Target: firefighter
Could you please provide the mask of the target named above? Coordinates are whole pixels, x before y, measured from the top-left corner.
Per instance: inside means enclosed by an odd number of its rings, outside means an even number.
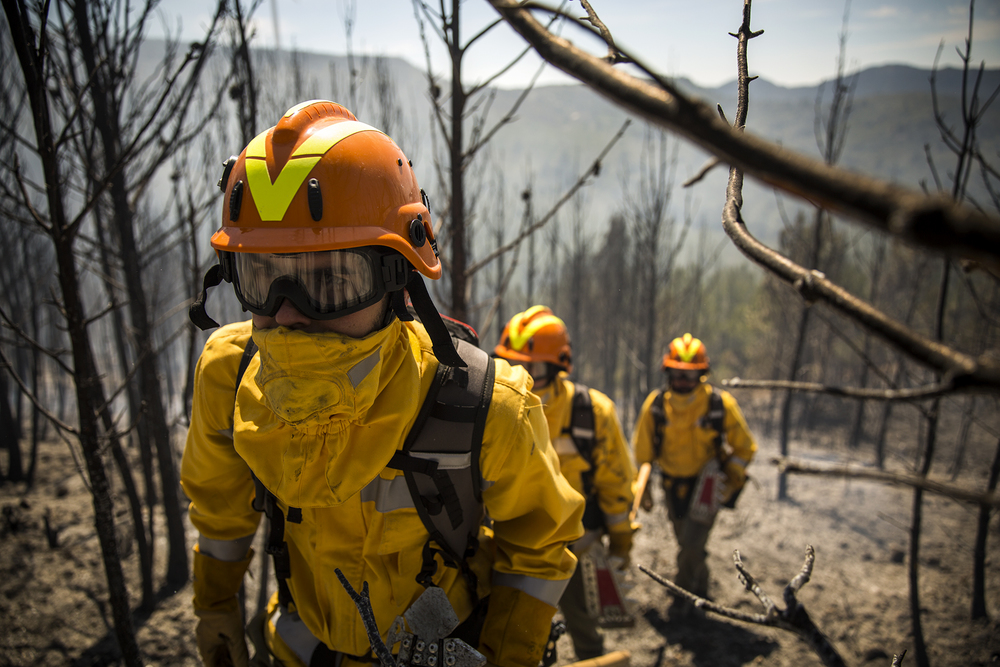
[[[601,548],[602,535],[608,533],[609,555],[620,570],[628,565],[634,527],[628,518],[633,499],[632,483],[634,470],[613,402],[605,394],[572,381],[567,377],[572,371],[571,343],[565,324],[546,306],[537,305],[512,317],[504,329],[494,355],[527,368],[534,382],[532,391],[541,398],[553,445],[559,457],[561,471],[575,489],[585,496],[587,504],[582,523],[587,533],[571,547],[579,555],[592,548]],[[604,654],[603,636],[598,628],[598,619],[588,614],[582,572],[578,567],[559,604],[579,661]]]
[[[455,632],[499,667],[537,667],[550,633],[551,619],[577,560],[566,546],[580,537],[583,500],[563,478],[529,374],[449,337],[422,280],[439,278],[441,271],[427,200],[405,155],[387,135],[358,121],[348,110],[333,102],[313,101],[295,106],[227,163],[220,185],[225,194],[221,227],[210,241],[221,262],[206,275],[205,289],[191,308],[192,320],[201,327],[216,325],[204,310],[208,287],[228,280],[251,320],[224,326],[209,338],[197,364],[191,423],[182,460],[181,480],[199,536],[194,551],[194,605],[198,650],[206,666],[249,663],[237,593],[254,551],[250,548],[263,508],[269,515],[268,552],[274,554],[278,588],[266,611],[246,628],[260,638],[253,664],[368,666],[374,655],[359,611],[336,575],[338,568],[357,592],[367,583],[376,626],[384,642],[391,624],[429,587],[441,587],[462,624]],[[470,443],[465,451],[415,455],[433,415],[420,409],[432,385],[443,415],[434,425]],[[449,405],[448,392],[480,401],[465,409]],[[460,545],[444,533],[458,519]],[[411,304],[423,325],[407,314]]]
[[[650,393],[643,403],[633,436],[633,447],[637,467],[650,463],[659,466],[668,514],[678,543],[677,572],[674,580],[677,585],[701,597],[708,596],[709,576],[706,545],[719,506],[732,507],[747,478],[746,469],[756,450],[756,445],[737,402],[728,392],[717,389],[707,382],[709,359],[703,342],[688,333],[672,341],[662,361],[667,387]],[[682,599],[676,598],[671,608],[671,616],[683,617],[692,610]],[[643,509],[650,511],[654,505],[648,485],[641,501]]]

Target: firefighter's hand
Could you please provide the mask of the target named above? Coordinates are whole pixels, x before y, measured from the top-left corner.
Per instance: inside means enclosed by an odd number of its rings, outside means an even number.
[[[647,484],[644,490],[640,503],[640,508],[646,512],[650,512],[654,506],[654,502],[651,490],[651,484]]]
[[[726,478],[726,482],[723,495],[723,502],[728,502],[744,485],[747,479],[746,466],[742,461],[731,457],[726,463],[724,467],[724,471]]]
[[[633,539],[634,527],[627,522],[623,522],[613,527],[609,527],[609,543],[608,552],[610,561],[616,565],[616,569],[623,570],[627,568],[630,562],[630,553],[633,543]]]
[[[556,607],[549,605],[518,589],[495,584],[492,589],[478,649],[486,658],[489,665],[500,667],[534,667],[539,664],[546,648],[551,628],[551,620],[556,611]]]
[[[249,660],[248,651],[245,640],[242,615],[234,598],[231,610],[196,610],[195,614],[198,618],[196,629],[196,635],[198,650],[205,667],[247,667]]]
[[[198,619],[196,630],[197,646],[205,667],[247,667],[249,661],[241,609],[237,596],[243,577],[254,553],[251,549],[243,560],[232,562],[217,559],[203,553],[197,545],[194,550],[193,585],[194,594],[193,605],[195,615]]]

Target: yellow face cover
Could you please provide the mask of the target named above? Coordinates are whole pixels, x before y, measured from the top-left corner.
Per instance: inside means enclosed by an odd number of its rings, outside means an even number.
[[[268,405],[280,419],[293,426],[320,426],[333,425],[337,422],[354,420],[366,413],[373,403],[378,390],[383,343],[388,339],[392,326],[359,339],[335,333],[306,333],[284,327],[271,329],[254,329],[252,335],[260,350],[261,366],[255,378]]]
[[[396,322],[360,340],[333,333],[309,334],[283,327],[265,330],[255,328],[252,335],[261,352],[252,362],[238,392],[234,428],[234,443],[237,451],[265,486],[286,503],[296,507],[324,507],[342,503],[380,473],[410,426],[418,407],[420,373],[408,346],[408,335],[400,323]]]

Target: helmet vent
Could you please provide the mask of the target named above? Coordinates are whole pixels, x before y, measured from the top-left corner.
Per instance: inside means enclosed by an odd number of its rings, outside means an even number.
[[[243,181],[241,180],[234,185],[230,195],[229,208],[229,217],[231,221],[237,221],[239,217],[241,207],[242,199]]]
[[[223,162],[224,169],[223,174],[220,180],[217,184],[217,187],[219,187],[220,191],[224,193],[233,167],[238,160],[238,156],[230,156],[227,160]]]
[[[422,247],[426,241],[426,231],[423,222],[418,219],[413,219],[410,224],[410,228],[409,233],[412,244],[417,248]]]
[[[402,166],[403,162],[401,158],[398,158],[397,160],[397,164],[398,166]]]
[[[318,181],[315,177],[308,181],[307,194],[308,204],[311,216],[314,221],[320,221],[323,213],[323,207],[322,196]]]

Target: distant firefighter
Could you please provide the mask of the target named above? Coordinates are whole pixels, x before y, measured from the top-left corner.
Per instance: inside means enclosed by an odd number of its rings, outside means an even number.
[[[643,404],[633,437],[636,466],[655,465],[661,470],[668,514],[678,542],[677,571],[674,581],[679,586],[701,597],[708,596],[709,575],[706,544],[719,507],[733,507],[747,479],[746,469],[756,450],[756,445],[734,396],[707,383],[709,359],[703,342],[687,333],[671,342],[662,362],[668,388],[651,392]],[[670,611],[672,619],[685,616],[691,610],[682,599],[675,599]],[[647,485],[640,506],[650,512],[654,503]]]
[[[603,564],[603,534],[609,534],[608,561],[620,571],[628,565],[634,529],[628,514],[633,503],[632,483],[634,471],[613,402],[603,393],[570,380],[568,376],[572,371],[572,349],[566,326],[547,306],[536,305],[524,312],[516,314],[504,328],[495,355],[525,367],[534,380],[532,392],[540,397],[554,448],[559,457],[561,471],[571,486],[587,499],[583,518],[584,536],[570,546],[582,560],[562,596],[560,606],[579,661],[604,654],[604,643],[598,625],[627,625],[629,620],[622,603],[612,620],[594,599],[588,603],[588,589],[592,598],[597,598],[595,587],[585,588],[584,571],[587,555],[593,552]]]

